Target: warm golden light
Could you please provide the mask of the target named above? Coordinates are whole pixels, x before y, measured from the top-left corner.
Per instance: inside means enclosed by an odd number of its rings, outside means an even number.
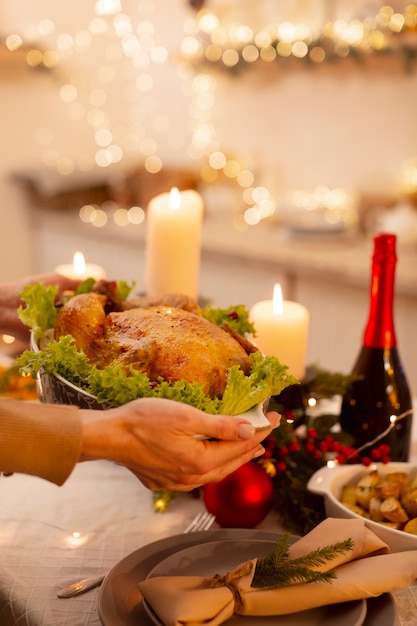
[[[273,296],[273,313],[276,315],[282,315],[283,313],[283,297],[281,285],[278,283],[274,285]]]
[[[86,266],[85,261],[85,259],[83,253],[79,251],[78,251],[74,253],[73,262],[73,269],[75,274],[77,274],[82,275],[85,271]]]
[[[121,10],[121,5],[120,0],[97,0],[95,7],[95,10],[98,15],[111,15]]]
[[[14,336],[6,334],[3,334],[1,337],[3,343],[8,344],[13,344],[16,340]]]
[[[169,208],[173,210],[176,210],[180,208],[180,194],[178,188],[174,187],[173,187],[170,192],[169,201]]]

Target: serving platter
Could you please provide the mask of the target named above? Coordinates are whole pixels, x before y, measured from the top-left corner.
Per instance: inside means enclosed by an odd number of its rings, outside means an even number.
[[[98,599],[98,612],[103,626],[153,626],[157,624],[146,610],[137,586],[138,582],[144,579],[163,561],[172,555],[193,546],[202,546],[208,543],[222,541],[267,542],[270,546],[276,542],[278,533],[253,529],[223,529],[171,536],[141,547],[120,561],[107,575],[101,587]],[[397,626],[397,613],[391,594],[385,594],[378,598],[366,601],[366,615],[363,622],[363,613],[359,614],[355,608],[350,622],[336,620],[334,613],[332,624],[336,623],[340,626]],[[275,616],[272,622],[267,623],[266,618],[256,618],[257,626],[285,626],[311,626],[311,622],[278,622]],[[245,626],[251,626],[247,617],[243,618]],[[326,626],[330,623],[322,621],[319,626]],[[287,620],[296,618],[292,616],[285,616]],[[228,620],[230,625],[237,622]]]

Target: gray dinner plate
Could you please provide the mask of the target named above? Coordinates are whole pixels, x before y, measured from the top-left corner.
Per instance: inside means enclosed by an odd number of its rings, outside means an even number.
[[[102,585],[98,600],[98,612],[104,626],[155,626],[158,622],[151,612],[146,610],[137,585],[139,581],[145,579],[158,564],[175,554],[190,547],[220,541],[231,542],[241,541],[247,544],[252,541],[269,543],[268,548],[273,547],[280,533],[248,529],[224,529],[176,535],[145,545],[124,558],[109,572]],[[366,602],[366,618],[361,601],[325,607],[325,612],[321,610],[322,620],[318,622],[294,622],[294,619],[303,618],[301,613],[290,616],[268,617],[256,618],[257,624],[264,626],[304,626],[304,624],[318,623],[322,626],[332,626],[336,623],[340,626],[397,626],[397,615],[394,602],[390,594],[385,594],[379,598]],[[252,626],[246,617],[240,617],[243,625]],[[238,626],[237,616],[228,623]],[[343,606],[347,611],[348,618],[343,618]]]

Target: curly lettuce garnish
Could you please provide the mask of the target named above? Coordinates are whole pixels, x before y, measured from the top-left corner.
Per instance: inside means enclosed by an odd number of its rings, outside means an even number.
[[[243,413],[272,396],[279,395],[283,389],[290,385],[298,382],[293,376],[288,373],[288,367],[280,363],[276,357],[270,356],[264,356],[259,352],[255,352],[249,356],[253,362],[250,375],[246,376],[242,370],[236,365],[232,366],[228,374],[226,387],[222,399],[221,412],[225,414],[236,415]]]
[[[52,375],[58,374],[75,385],[87,391],[89,386],[88,379],[91,369],[88,359],[84,352],[80,351],[76,348],[74,338],[68,334],[67,336],[61,337],[59,341],[52,341],[47,344],[44,350],[37,352],[26,350],[17,358],[21,373],[29,374],[35,377],[39,371]]]
[[[200,383],[191,383],[184,380],[171,383],[161,378],[157,381],[151,381],[146,373],[136,370],[132,366],[127,373],[120,364],[114,364],[102,369],[93,367],[88,378],[89,384],[89,392],[97,397],[99,402],[112,406],[119,406],[137,398],[146,397],[156,397],[170,399],[188,404],[206,412],[215,414],[220,412],[220,400],[211,398],[205,394]]]
[[[242,336],[249,334],[256,337],[256,331],[254,325],[249,319],[249,313],[245,305],[239,304],[241,305],[231,306],[226,309],[213,307],[209,305],[202,309],[202,314],[205,319],[218,326],[220,326],[225,322],[233,328],[236,332]]]
[[[39,340],[43,333],[49,328],[53,328],[58,312],[55,302],[59,287],[51,285],[45,285],[42,281],[32,285],[28,285],[19,293],[26,306],[21,305],[17,312],[20,319],[25,325],[29,327],[34,335],[35,341]]]

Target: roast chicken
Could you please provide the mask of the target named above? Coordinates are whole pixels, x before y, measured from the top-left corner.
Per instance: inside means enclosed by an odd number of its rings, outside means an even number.
[[[128,370],[132,367],[146,373],[153,382],[161,378],[170,382],[182,380],[201,383],[205,392],[212,397],[221,397],[225,388],[227,373],[232,365],[237,365],[248,375],[252,364],[248,354],[256,350],[254,346],[227,326],[219,327],[203,318],[199,305],[185,296],[168,295],[160,299],[135,298],[122,304],[113,302],[110,308],[118,307],[125,310],[115,310],[108,312],[109,298],[102,292],[91,292],[73,297],[61,308],[55,324],[54,333],[56,339],[64,335],[72,334],[77,348],[84,351],[90,363],[102,368],[116,361]]]

